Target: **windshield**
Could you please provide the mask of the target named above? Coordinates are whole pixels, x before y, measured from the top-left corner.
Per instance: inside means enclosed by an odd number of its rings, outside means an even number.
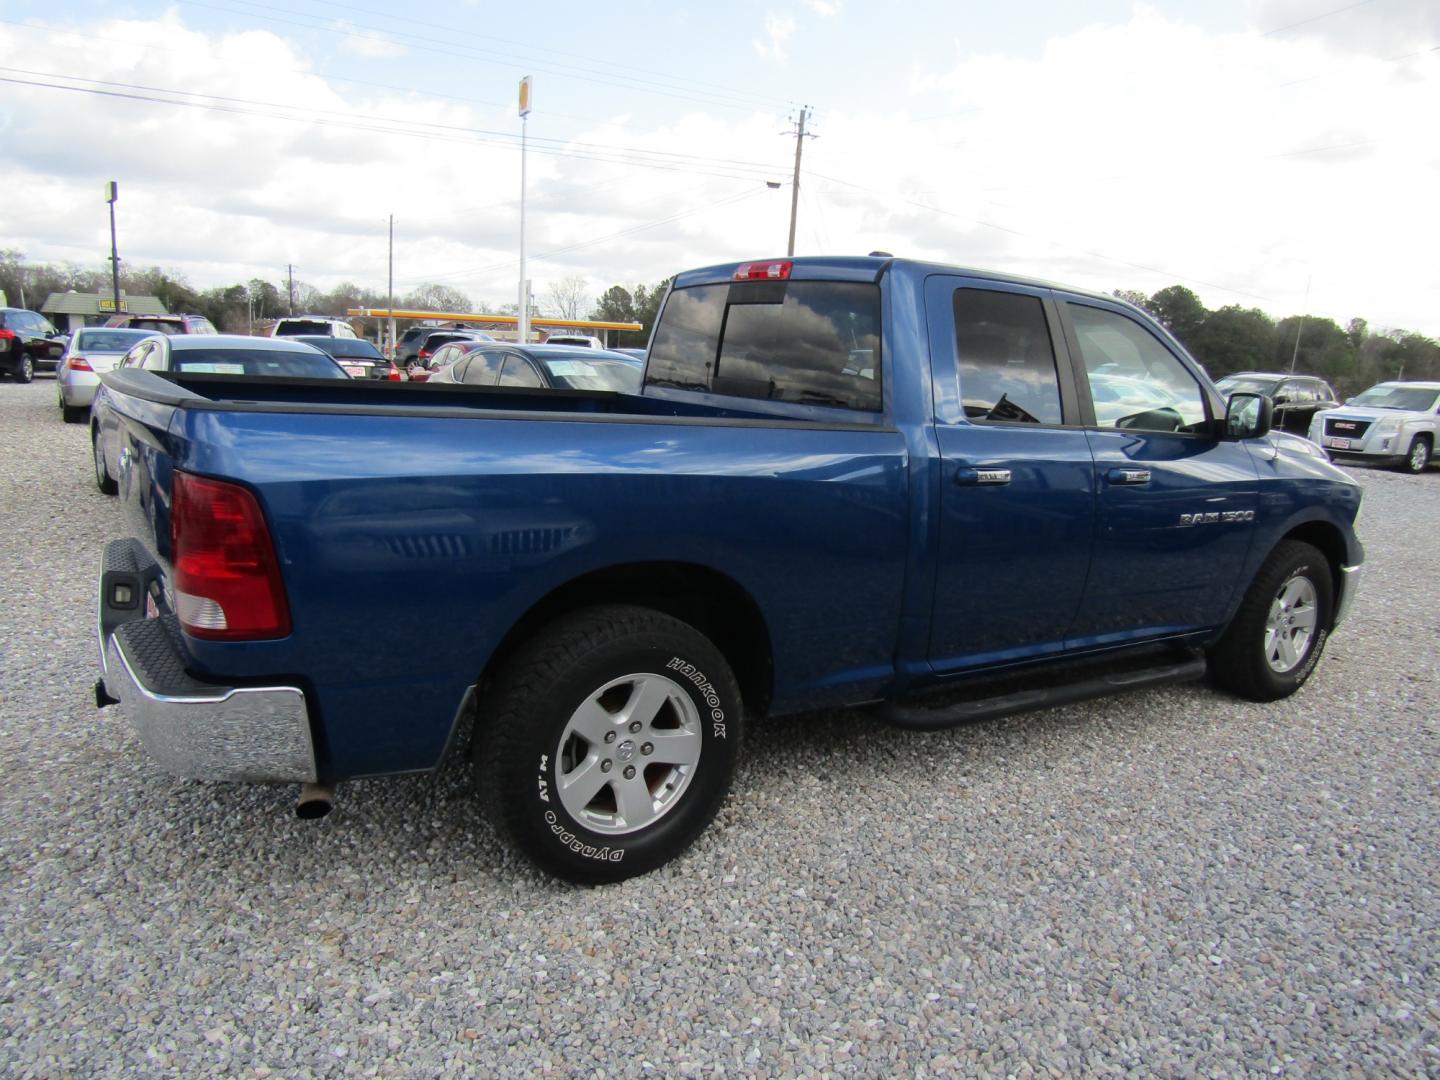
[[[103,329],[99,330],[81,330],[75,339],[74,351],[81,352],[124,353],[137,342],[147,337],[154,336],[151,332],[135,330],[115,329]]]
[[[1226,394],[1241,393],[1270,394],[1273,390],[1274,380],[1253,378],[1235,377],[1227,377],[1220,380],[1216,387]]]
[[[132,320],[127,324],[130,328],[146,331],[150,333],[159,332],[171,335],[184,333],[184,323],[178,320],[149,319],[138,318]]]
[[[253,376],[274,376],[298,378],[348,378],[347,374],[323,353],[232,348],[179,350],[172,357],[173,368],[179,372]]]
[[[1433,409],[1440,393],[1433,389],[1399,386],[1378,385],[1347,401],[1349,405],[1410,411],[1429,411]]]
[[[618,361],[611,362],[574,359],[541,359],[555,385],[563,388],[634,393],[639,391],[642,371],[638,366]]]

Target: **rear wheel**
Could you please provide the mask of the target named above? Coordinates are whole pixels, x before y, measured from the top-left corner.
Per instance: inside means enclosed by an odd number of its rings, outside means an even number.
[[[92,428],[92,456],[97,486],[101,493],[112,496],[118,494],[118,485],[108,472],[98,440],[98,431]]]
[[[19,364],[15,371],[15,376],[18,381],[22,383],[28,383],[32,382],[34,375],[34,366],[33,359],[27,354],[21,357]]]
[[[1282,541],[1271,553],[1248,589],[1232,623],[1210,654],[1210,675],[1215,682],[1234,693],[1254,701],[1272,701],[1291,695],[1303,685],[1317,664],[1327,638],[1333,611],[1333,584],[1329,564],[1318,549],[1299,541]]]
[[[740,692],[725,660],[712,643],[688,624],[648,608],[614,605],[579,611],[547,627],[510,659],[503,675],[481,703],[475,765],[477,782],[494,821],[523,853],[556,876],[584,884],[617,881],[658,867],[684,851],[712,819],[728,791],[739,750],[742,715]]]
[[[63,384],[57,377],[57,401],[64,423],[82,423],[88,416],[88,407],[69,406],[65,400]]]

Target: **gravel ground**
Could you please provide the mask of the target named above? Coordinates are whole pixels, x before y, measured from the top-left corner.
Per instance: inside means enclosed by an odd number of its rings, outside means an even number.
[[[661,871],[614,887],[581,890],[542,878],[503,849],[472,803],[463,773],[348,784],[332,817],[313,824],[293,819],[294,788],[195,784],[162,774],[118,716],[94,710],[93,582],[102,541],[120,534],[116,506],[93,490],[85,428],[61,424],[49,378],[28,386],[0,383],[0,548],[8,558],[0,617],[0,1072],[9,1075],[449,1076],[466,1074],[711,1076],[1440,1075],[1440,847],[1436,843],[1440,479],[1363,470],[1369,573],[1356,612],[1303,692],[1271,707],[1237,702],[1202,685],[1171,688],[933,734],[898,733],[863,716],[835,713],[756,725],[732,800],[693,851]]]

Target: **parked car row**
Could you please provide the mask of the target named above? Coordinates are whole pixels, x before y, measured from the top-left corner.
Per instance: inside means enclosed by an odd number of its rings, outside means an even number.
[[[102,373],[119,365],[252,374],[275,374],[475,385],[638,392],[646,353],[643,349],[605,349],[589,335],[553,334],[543,344],[522,346],[498,342],[489,333],[465,328],[423,326],[406,329],[393,362],[342,319],[312,315],[282,318],[271,327],[269,339],[217,334],[210,321],[198,315],[115,315],[102,327],[83,327],[67,340],[43,315],[22,309],[0,308],[0,372],[27,383],[38,369],[57,370],[57,401],[65,422],[83,422]],[[1306,438],[1333,458],[1392,466],[1417,474],[1430,465],[1440,433],[1440,383],[1391,381],[1379,384],[1341,405],[1332,387],[1323,378],[1297,373],[1243,372],[1223,376],[1215,385],[1225,397],[1235,393],[1265,394],[1274,404],[1274,428]],[[1164,387],[1115,363],[1090,373],[1093,404],[1101,422],[1124,428],[1137,417],[1148,422],[1171,406]],[[224,350],[213,340],[209,351],[173,343],[191,336],[228,339]],[[292,342],[291,350],[253,345],[265,340]],[[152,337],[172,340],[172,345],[140,345]],[[329,365],[315,363],[312,353],[328,356]]]

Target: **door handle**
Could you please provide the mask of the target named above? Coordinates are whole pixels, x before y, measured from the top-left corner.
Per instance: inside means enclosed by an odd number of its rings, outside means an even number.
[[[1119,485],[1140,485],[1149,483],[1151,479],[1151,470],[1142,468],[1113,468],[1107,474],[1108,483]]]
[[[984,485],[1003,485],[1011,482],[1011,470],[1007,468],[989,467],[963,467],[956,470],[954,480],[957,485],[967,486]]]

